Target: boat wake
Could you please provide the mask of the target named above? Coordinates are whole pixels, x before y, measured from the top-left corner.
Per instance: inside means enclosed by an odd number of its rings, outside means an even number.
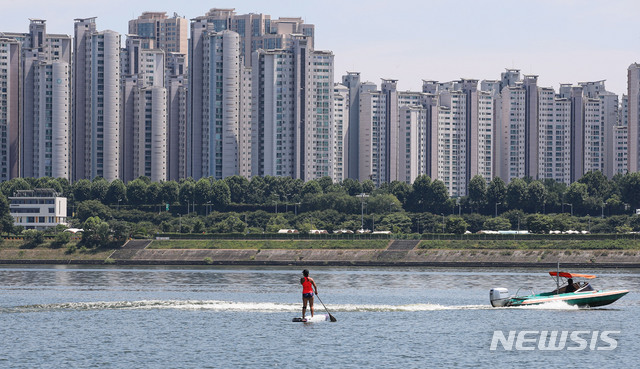
[[[230,312],[264,312],[268,313],[287,312],[297,312],[300,308],[300,303],[248,302],[242,302],[211,300],[142,300],[136,301],[94,302],[78,302],[19,306],[12,308],[1,308],[0,313],[21,313],[51,311],[116,310],[159,310],[163,309],[184,310],[196,310]],[[395,305],[382,305],[368,304],[358,305],[354,304],[330,305],[331,311],[340,312],[411,312],[457,310],[469,310],[492,309],[489,305],[444,305],[424,303],[419,304]]]
[[[576,305],[570,305],[563,301],[552,301],[536,305],[525,305],[514,307],[509,307],[509,309],[514,309],[512,308],[521,309],[545,310],[580,310],[581,308]]]

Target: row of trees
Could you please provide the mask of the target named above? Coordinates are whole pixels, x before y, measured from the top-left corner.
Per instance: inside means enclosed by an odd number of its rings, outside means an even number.
[[[141,177],[126,184],[119,180],[109,182],[101,178],[96,178],[92,181],[80,180],[72,184],[61,178],[17,178],[0,183],[0,191],[6,196],[11,196],[15,191],[37,188],[53,188],[68,197],[72,207],[88,200],[96,200],[103,204],[134,207],[170,204],[194,208],[198,205],[198,211],[216,210],[221,211],[240,206],[246,209],[271,209],[276,213],[278,207],[303,211],[309,211],[333,209],[352,214],[361,213],[363,200],[370,213],[376,213],[405,211],[417,213],[430,212],[435,214],[476,213],[495,216],[510,210],[520,210],[526,213],[568,213],[581,216],[590,216],[623,214],[640,207],[640,173],[617,175],[610,180],[597,170],[586,174],[576,182],[568,185],[551,180],[514,179],[508,185],[501,179],[496,177],[488,183],[480,176],[474,177],[469,183],[468,196],[451,199],[443,182],[424,175],[417,178],[412,185],[395,181],[376,188],[371,179],[361,182],[351,179],[346,179],[340,183],[333,183],[329,177],[305,182],[287,177],[255,177],[250,180],[240,176],[233,176],[220,180],[205,177],[197,181],[189,178],[178,181],[152,182],[147,177]],[[369,198],[356,197],[365,192]]]
[[[474,233],[481,230],[528,230],[534,233],[547,233],[552,230],[557,231],[587,231],[593,233],[625,233],[633,231],[640,232],[640,216],[619,215],[607,217],[573,217],[566,213],[549,215],[539,214],[527,214],[519,210],[512,210],[504,213],[497,217],[474,213],[455,215],[398,212],[390,213],[349,214],[334,210],[312,211],[296,214],[292,212],[275,214],[261,210],[242,212],[212,212],[206,215],[199,215],[193,212],[188,215],[176,217],[167,212],[152,213],[134,209],[113,209],[90,200],[81,204],[76,225],[92,232],[91,235],[97,238],[104,237],[106,230],[111,229],[115,238],[124,238],[130,235],[145,237],[160,233],[248,233],[253,234],[274,233],[281,229],[296,229],[302,233],[315,229],[323,229],[331,232],[344,229],[354,231],[361,228],[378,231],[390,231],[395,234],[410,233],[448,233],[461,234],[467,231]]]

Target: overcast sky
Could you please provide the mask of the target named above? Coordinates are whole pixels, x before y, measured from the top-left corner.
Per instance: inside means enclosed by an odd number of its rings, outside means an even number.
[[[361,72],[362,80],[379,83],[381,78],[398,79],[399,90],[420,90],[422,79],[448,81],[461,78],[498,79],[506,67],[520,69],[522,73],[539,75],[539,85],[558,89],[560,83],[605,80],[607,89],[618,94],[626,93],[627,67],[634,62],[640,62],[640,28],[638,24],[640,0],[439,0],[334,0],[312,1],[301,0],[279,1],[250,0],[221,2],[150,0],[112,0],[100,1],[74,0],[0,0],[3,9],[0,31],[28,32],[28,18],[46,19],[48,33],[73,34],[73,18],[97,17],[98,30],[108,29],[126,34],[128,20],[136,18],[144,11],[165,11],[170,15],[176,13],[189,19],[205,14],[210,8],[235,8],[237,14],[254,13],[270,14],[273,19],[280,17],[301,17],[316,27],[316,50],[331,50],[335,56],[336,82],[347,71]]]

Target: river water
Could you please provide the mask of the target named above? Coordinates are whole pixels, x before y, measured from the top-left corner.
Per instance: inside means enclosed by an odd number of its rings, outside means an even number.
[[[210,267],[206,268],[35,266],[6,266],[0,266],[0,368],[299,368],[320,367],[325,368],[538,367],[543,365],[581,367],[635,367],[640,346],[640,275],[637,269],[571,270],[599,275],[592,283],[598,289],[630,289],[630,293],[606,308],[580,309],[562,304],[554,304],[531,308],[490,308],[488,297],[491,287],[508,287],[512,293],[520,286],[531,287],[538,293],[555,285],[542,269],[414,268],[377,268],[315,267],[309,269],[319,288],[320,297],[338,322],[292,323],[291,319],[300,315],[300,268]],[[541,331],[574,334],[588,342],[584,345],[568,338],[564,349],[556,351],[541,350],[535,340]],[[527,352],[502,343],[490,350],[496,330],[506,337],[513,331],[531,340],[519,346]],[[316,298],[316,313],[324,310]],[[601,332],[608,332],[609,341],[602,339]]]

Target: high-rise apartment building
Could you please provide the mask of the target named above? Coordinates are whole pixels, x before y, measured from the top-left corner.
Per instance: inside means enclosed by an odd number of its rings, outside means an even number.
[[[397,80],[383,79],[381,85],[381,90],[377,90],[375,85],[370,83],[361,84],[360,97],[359,148],[359,181],[370,179],[378,186],[385,182],[390,182],[391,174],[395,172],[395,158],[397,154],[399,117],[398,102]],[[394,168],[390,167],[394,162]]]
[[[188,127],[188,142],[191,148],[189,164],[189,175],[195,178],[212,176],[218,179],[241,174],[241,168],[247,176],[251,146],[246,144],[250,130],[250,122],[246,116],[247,112],[240,113],[241,103],[245,102],[243,108],[251,108],[247,103],[244,89],[249,88],[250,84],[245,80],[246,76],[240,55],[240,36],[235,32],[226,30],[218,31],[208,22],[195,21],[192,25],[192,40],[190,84],[190,123]],[[244,138],[245,146],[241,142]]]
[[[500,110],[496,114],[496,175],[508,182],[515,178],[521,178],[525,176],[536,178],[538,173],[538,115],[538,96],[537,75],[525,75],[521,81],[518,69],[508,69],[502,74],[500,84],[501,92],[496,104]]]
[[[538,143],[539,147],[538,168],[538,179],[551,179],[568,184],[570,183],[571,154],[570,155],[571,129],[571,100],[567,98],[561,98],[557,96],[553,88],[539,87],[539,124]]]
[[[185,54],[171,53],[166,54],[167,60],[165,83],[167,91],[167,119],[168,123],[167,134],[167,142],[168,180],[176,180],[187,177],[187,170],[186,165],[188,153],[187,140],[187,105],[188,77],[186,73],[187,65]]]
[[[29,33],[4,33],[5,37],[12,38],[21,43],[20,63],[21,67],[20,84],[20,103],[20,148],[18,157],[20,162],[20,177],[40,177],[45,176],[69,178],[70,170],[69,153],[70,147],[71,89],[71,39],[69,35],[48,34],[46,30],[46,20],[30,19]]]
[[[20,62],[21,47],[20,42],[13,38],[0,37],[0,180],[5,181],[19,176],[20,122],[21,71]]]
[[[334,143],[333,144],[334,160],[333,164],[334,170],[332,177],[334,181],[339,182],[347,178],[347,165],[346,161],[349,148],[348,136],[349,126],[349,88],[337,83],[334,87],[333,122]]]
[[[310,48],[314,48],[315,27],[311,24],[305,24],[302,18],[281,18],[272,20],[270,15],[258,14],[253,13],[241,15],[237,15],[234,8],[212,8],[203,16],[199,16],[191,21],[198,24],[197,28],[207,23],[210,29],[216,31],[230,30],[240,34],[240,53],[246,67],[252,67],[252,53],[260,49],[270,50],[291,48],[295,42],[295,35],[305,35]],[[194,27],[192,24],[192,35]]]
[[[129,35],[126,42],[126,46],[121,53],[121,65],[123,77],[122,90],[122,109],[121,128],[122,132],[121,147],[121,177],[125,183],[141,176],[145,176],[156,182],[166,180],[168,175],[167,152],[167,92],[164,86],[166,77],[165,54],[163,50],[153,48],[153,42],[136,35]]]
[[[259,50],[252,56],[253,118],[253,175],[289,176],[307,181],[313,179],[334,175],[333,162],[334,129],[333,122],[333,101],[334,97],[333,82],[333,56],[331,52],[313,50],[307,37],[300,35],[295,38],[293,47],[281,50]]]
[[[346,166],[346,175],[348,178],[359,179],[359,126],[360,116],[359,118],[360,109],[359,105],[360,101],[360,72],[347,72],[347,75],[342,75],[342,85],[346,86],[349,90],[349,118],[349,125],[346,132],[347,148],[345,153],[344,162]]]
[[[627,153],[628,171],[629,173],[640,171],[640,85],[640,64],[634,63],[628,67],[628,88],[627,95],[628,103],[627,124],[628,144]]]
[[[187,55],[188,51],[188,20],[174,13],[172,17],[168,17],[166,12],[144,12],[136,19],[130,20],[128,24],[128,33],[131,35],[136,35],[142,38],[150,39],[154,41],[154,47],[163,50],[167,53],[177,53]]]
[[[74,30],[74,66],[73,85],[74,89],[73,150],[74,179],[102,177],[109,181],[120,178],[120,116],[121,94],[120,51],[120,34],[109,30],[100,32],[96,30],[95,18],[75,19]]]

